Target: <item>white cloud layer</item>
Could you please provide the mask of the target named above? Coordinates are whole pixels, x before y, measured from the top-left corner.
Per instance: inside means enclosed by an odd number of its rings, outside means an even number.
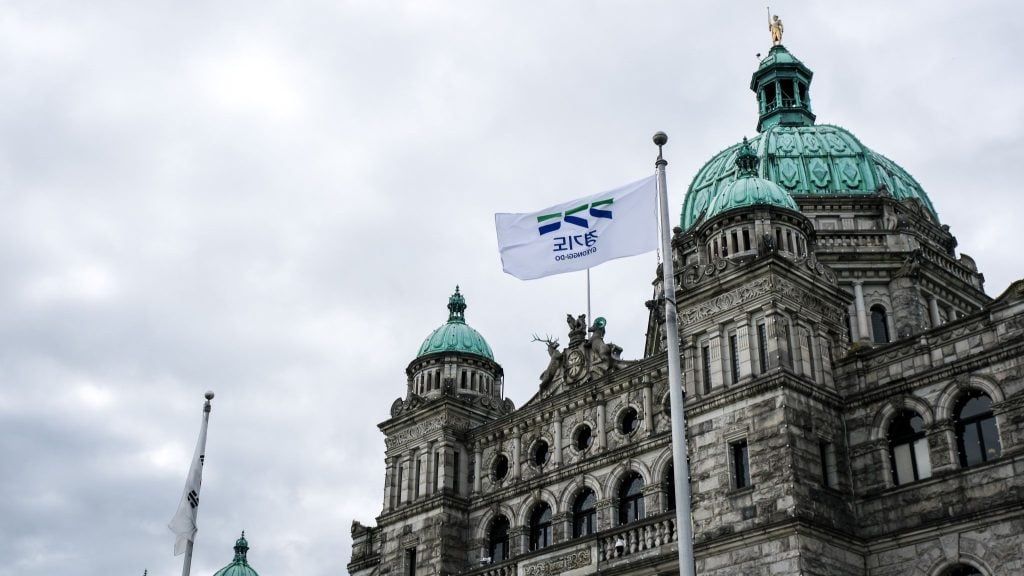
[[[263,574],[339,575],[350,557],[350,520],[371,521],[381,510],[385,447],[377,426],[404,388],[404,370],[424,337],[446,319],[446,300],[457,282],[467,297],[467,320],[487,338],[506,373],[506,393],[520,406],[535,390],[547,356],[529,335],[564,332],[564,315],[586,310],[583,274],[523,283],[501,273],[491,214],[531,210],[636,180],[654,169],[653,132],[667,131],[671,204],[678,210],[689,179],[708,157],[756,130],[750,74],[770,44],[763,7],[752,3],[604,2],[307,2],[295,4],[177,1],[59,3],[15,0],[4,5],[0,39],[0,367],[0,576],[143,574],[175,574],[181,568],[166,524],[176,507],[200,423],[203,390],[215,390],[193,575],[210,574],[231,560],[233,540],[246,529],[252,564]],[[818,122],[847,126],[867,145],[899,163],[918,179],[996,295],[1024,271],[1013,232],[1024,209],[1019,183],[1024,103],[1017,44],[1024,10],[1019,2],[786,2],[773,6],[786,23],[786,46],[816,73],[811,91]],[[593,307],[628,358],[640,355],[656,258],[652,254],[609,264],[593,271]]]

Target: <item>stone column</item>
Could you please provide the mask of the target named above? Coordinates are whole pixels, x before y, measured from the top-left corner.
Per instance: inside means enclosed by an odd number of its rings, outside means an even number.
[[[708,345],[710,349],[710,376],[711,384],[710,389],[724,387],[724,378],[722,362],[722,340],[720,331],[716,329],[710,333],[710,337],[708,341]]]
[[[553,447],[552,462],[557,468],[562,462],[562,451],[563,447],[562,434],[562,423],[560,413],[556,410],[554,415],[553,430]]]
[[[955,470],[959,468],[959,458],[954,426],[953,422],[949,419],[944,419],[935,422],[927,432],[927,436],[929,443],[929,450],[931,462],[932,474]]]
[[[784,320],[774,311],[767,311],[765,317],[767,340],[767,344],[766,342],[768,371],[770,371],[788,363],[789,359],[789,354],[782,342],[785,338],[786,333],[783,324]]]
[[[644,518],[665,512],[663,501],[663,489],[659,479],[655,479],[653,483],[643,487],[642,492],[644,499]]]
[[[871,340],[863,293],[862,282],[858,280],[853,282],[858,334],[857,336],[859,340]]]
[[[735,318],[737,345],[737,352],[739,359],[739,377],[740,382],[750,379],[753,373],[752,366],[753,360],[751,352],[750,333],[749,327],[751,322],[746,315]]]
[[[478,441],[474,446],[474,477],[472,491],[478,493],[481,489],[481,481],[482,451],[480,443]]]
[[[410,488],[411,484],[409,479],[412,475],[411,468],[411,458],[409,452],[396,458],[399,461],[398,468],[401,472],[401,476],[396,476],[397,485],[396,486],[396,492],[398,496],[398,501],[404,504],[409,503],[412,495]]]
[[[928,313],[915,280],[909,276],[902,276],[891,281],[889,285],[890,297],[892,308],[888,315],[895,328],[895,333],[890,335],[890,340],[893,341],[923,332],[927,329],[926,320]]]
[[[605,411],[606,407],[602,397],[597,404],[597,428],[598,426],[597,435],[598,451],[604,451],[607,445],[606,436]]]
[[[681,361],[682,383],[684,396],[688,398],[692,398],[697,395],[697,383],[699,379],[697,372],[696,348],[690,338],[686,341],[681,343],[682,347],[681,354]]]
[[[386,506],[388,510],[393,510],[395,507],[396,498],[395,497],[395,489],[396,481],[395,476],[396,470],[396,466],[395,462],[396,458],[394,456],[386,458],[385,488],[386,500]]]
[[[642,399],[644,415],[644,424],[648,436],[654,435],[654,416],[652,406],[653,385],[649,378],[645,376],[643,380],[642,389]]]
[[[451,473],[451,469],[453,457],[453,450],[451,446],[446,443],[442,443],[438,450],[440,454],[438,468],[437,480],[438,484],[437,489],[439,491],[450,490],[453,486],[454,477]]]
[[[511,526],[508,533],[509,543],[509,558],[518,556],[529,551],[528,530],[527,526]]]
[[[426,458],[427,462],[426,469],[426,493],[431,494],[436,493],[438,489],[437,484],[437,476],[435,466],[436,443],[432,441],[428,445],[426,453]]]
[[[941,317],[940,317],[938,301],[934,295],[930,295],[928,299],[929,308],[932,326],[932,327],[936,327],[940,326],[941,322]]]
[[[617,499],[612,497],[603,500],[599,500],[596,504],[597,526],[597,531],[607,530],[616,525],[616,521],[614,508]]]
[[[521,460],[520,456],[521,450],[521,440],[518,426],[513,429],[512,463],[511,461],[512,471],[512,478],[518,480],[521,476]]]

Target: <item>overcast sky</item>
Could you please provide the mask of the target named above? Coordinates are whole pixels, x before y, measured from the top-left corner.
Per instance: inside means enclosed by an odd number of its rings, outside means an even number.
[[[385,443],[376,427],[405,388],[404,370],[424,338],[447,318],[446,299],[458,283],[468,300],[467,321],[487,338],[506,373],[506,393],[519,406],[533,394],[548,357],[531,333],[563,335],[565,314],[586,311],[583,273],[526,282],[502,274],[493,228],[493,212],[534,210],[637,180],[653,172],[655,130],[668,132],[668,177],[674,222],[692,174],[714,153],[756,132],[756,104],[748,86],[757,58],[770,47],[765,5],[751,2],[535,1],[326,1],[291,3],[180,0],[6,1],[0,3],[0,553],[0,576],[179,574],[167,523],[176,509],[198,431],[204,390],[215,390],[193,575],[209,575],[232,559],[232,543],[246,529],[251,563],[262,575],[338,576],[350,558],[350,522],[371,523],[382,507]],[[993,297],[1024,274],[1019,248],[1024,114],[1024,67],[1021,63],[1024,7],[1020,2],[917,2],[778,2],[787,47],[815,72],[811,90],[817,121],[850,128],[864,144],[898,162],[920,182],[964,251],[976,259]],[[593,270],[593,311],[608,319],[608,337],[636,359],[642,346],[656,257],[651,253]]]

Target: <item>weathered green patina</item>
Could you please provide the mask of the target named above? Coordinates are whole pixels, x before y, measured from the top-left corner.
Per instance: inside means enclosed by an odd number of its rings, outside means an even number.
[[[240,538],[237,540],[234,548],[235,554],[233,561],[229,564],[216,572],[213,576],[258,576],[258,573],[248,564],[247,559],[248,544],[243,530]]]
[[[812,73],[782,46],[775,46],[753,75],[751,87],[758,95],[759,107],[758,135],[748,142],[760,160],[759,176],[778,185],[797,200],[802,196],[854,196],[887,195],[899,200],[914,199],[920,202],[938,223],[938,216],[930,200],[918,182],[896,163],[866,147],[849,130],[836,126],[814,124],[815,116],[811,113],[808,89]],[[707,217],[713,204],[724,202],[715,199],[739,176],[736,160],[743,143],[737,143],[716,154],[697,172],[687,191],[681,213],[680,225],[685,231]]]
[[[709,219],[734,209],[758,205],[769,205],[799,211],[797,204],[789,194],[775,183],[757,176],[758,157],[745,137],[736,156],[737,177],[723,186],[710,202],[704,219]]]
[[[465,323],[465,316],[466,302],[457,285],[455,292],[449,299],[448,307],[449,311],[449,317],[447,322],[432,332],[424,341],[417,354],[417,358],[430,354],[442,352],[454,352],[478,355],[494,361],[493,353],[484,338],[474,329]]]

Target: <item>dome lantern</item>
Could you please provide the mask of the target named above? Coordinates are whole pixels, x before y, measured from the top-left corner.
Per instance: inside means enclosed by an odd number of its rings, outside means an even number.
[[[448,308],[449,312],[449,317],[448,322],[454,322],[465,323],[464,314],[466,307],[465,299],[460,292],[458,284],[455,289],[455,293],[449,298]]]
[[[779,44],[772,47],[752,76],[750,88],[756,93],[759,106],[759,117],[757,129],[760,133],[773,126],[810,126],[814,124],[815,116],[811,111],[809,88],[813,75],[812,71]]]
[[[247,554],[249,547],[243,530],[239,539],[237,539],[234,548],[234,557],[233,561],[216,572],[213,576],[258,576],[258,574],[249,564],[247,560]]]

